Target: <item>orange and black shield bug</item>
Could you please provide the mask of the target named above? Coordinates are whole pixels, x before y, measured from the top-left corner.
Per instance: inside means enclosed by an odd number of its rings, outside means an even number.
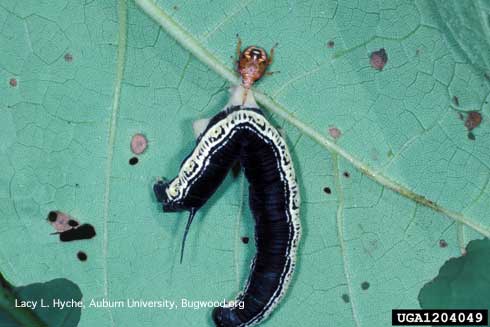
[[[238,40],[236,51],[238,60],[237,61],[237,70],[242,79],[242,84],[246,90],[250,89],[254,82],[260,79],[265,74],[272,74],[272,72],[266,72],[268,66],[273,63],[274,50],[277,44],[272,47],[269,56],[263,48],[256,46],[249,46],[242,51],[241,50],[242,41],[237,34]],[[248,92],[244,93],[243,103],[244,103]]]

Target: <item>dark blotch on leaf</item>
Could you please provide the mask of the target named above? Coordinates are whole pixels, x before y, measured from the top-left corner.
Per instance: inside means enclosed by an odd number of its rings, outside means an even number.
[[[366,290],[369,289],[370,285],[370,283],[366,281],[365,281],[361,283],[361,288],[362,290]]]
[[[59,235],[61,241],[65,242],[77,240],[89,239],[93,238],[96,234],[95,230],[93,226],[89,224],[83,224],[79,226],[79,227],[68,230],[61,233]]]
[[[244,244],[248,244],[249,242],[249,237],[242,237],[241,239]]]
[[[475,136],[472,132],[469,132],[468,135],[468,139],[472,140],[473,141],[476,139]]]
[[[439,242],[439,246],[442,248],[446,248],[448,245],[448,244],[445,240],[441,239]]]
[[[342,299],[345,303],[349,303],[350,302],[350,298],[348,294],[342,294]]]
[[[85,252],[81,251],[80,250],[77,254],[78,259],[81,261],[85,261],[87,260],[87,256]]]
[[[388,60],[388,57],[386,52],[384,48],[382,48],[377,51],[372,52],[370,56],[370,62],[371,66],[377,70],[383,70],[383,69],[386,64]]]
[[[57,214],[58,216],[57,212],[53,211],[50,211],[48,215],[47,219],[52,222],[55,222],[57,218]]]
[[[453,96],[453,103],[457,106],[459,106],[459,98],[457,96]]]
[[[349,178],[350,176],[349,172],[345,171],[343,174],[343,175],[345,178]]]
[[[75,227],[79,225],[80,224],[76,221],[71,219],[68,221],[68,225],[72,227]]]
[[[17,80],[15,78],[11,78],[9,82],[10,86],[12,87],[16,87],[17,85]]]
[[[139,161],[137,157],[133,157],[129,160],[129,164],[132,165],[136,165],[138,162]]]
[[[330,48],[332,48],[336,45],[335,44],[333,40],[329,40],[327,43],[327,47]]]
[[[331,194],[331,189],[328,187],[326,187],[322,190],[327,194]]]
[[[64,56],[64,60],[67,62],[69,62],[73,61],[73,57],[71,53],[66,53]]]

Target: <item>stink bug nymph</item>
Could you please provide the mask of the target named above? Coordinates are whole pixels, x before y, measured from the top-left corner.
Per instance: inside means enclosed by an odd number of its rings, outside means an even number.
[[[267,67],[273,62],[274,50],[276,45],[270,49],[270,57],[264,49],[256,46],[248,46],[242,53],[241,48],[242,43],[237,34],[238,40],[236,52],[238,57],[237,64],[237,70],[242,79],[242,84],[245,89],[243,100],[243,103],[245,103],[248,91],[255,81],[259,80],[264,74],[270,75],[273,72],[266,72]]]

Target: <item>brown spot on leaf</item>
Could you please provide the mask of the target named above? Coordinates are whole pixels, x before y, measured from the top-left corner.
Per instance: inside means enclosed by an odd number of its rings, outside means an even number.
[[[55,230],[59,233],[61,233],[71,229],[75,226],[78,226],[79,222],[69,215],[60,211],[50,211],[48,214],[47,219],[48,221]]]
[[[388,60],[388,57],[386,52],[384,48],[382,48],[377,51],[372,52],[370,56],[370,63],[373,68],[377,70],[383,70],[383,69],[386,64]]]
[[[448,245],[448,243],[443,239],[442,238],[439,242],[439,246],[442,248],[446,248]]]
[[[16,87],[17,85],[17,80],[15,78],[11,78],[9,81],[9,85],[12,87]]]
[[[479,112],[473,111],[468,113],[465,123],[465,127],[470,131],[479,126],[482,120],[482,116]]]
[[[146,149],[148,145],[148,142],[146,136],[142,134],[138,133],[139,134],[136,134],[132,137],[130,146],[133,153],[138,155],[143,153]]]
[[[330,136],[335,139],[338,139],[341,135],[342,134],[340,130],[336,127],[330,127],[328,131],[329,131]]]

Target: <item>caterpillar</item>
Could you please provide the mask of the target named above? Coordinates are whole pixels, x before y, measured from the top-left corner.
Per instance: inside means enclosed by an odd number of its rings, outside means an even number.
[[[241,85],[235,88],[229,102],[222,111],[211,119],[202,119],[194,123],[197,145],[191,154],[185,159],[177,176],[172,181],[160,180],[154,186],[154,191],[158,201],[162,202],[164,211],[174,211],[189,210],[189,216],[182,241],[180,261],[182,261],[188,231],[196,213],[216,190],[224,179],[230,167],[242,166],[249,183],[250,205],[255,221],[255,240],[257,251],[251,265],[251,272],[244,289],[232,303],[241,303],[238,309],[230,305],[215,308],[211,314],[216,326],[251,326],[259,323],[268,317],[283,297],[289,285],[296,262],[296,252],[301,232],[299,216],[299,206],[300,198],[295,173],[285,141],[277,130],[265,119],[250,90],[252,85],[265,74],[272,75],[265,70],[272,63],[275,45],[268,56],[264,49],[256,46],[250,46],[241,52],[241,39],[237,36],[237,71],[242,79]]]
[[[268,122],[248,88],[241,85],[235,88],[228,103],[223,110],[208,121],[199,121],[194,127],[202,130],[197,132],[198,137],[196,146],[190,155],[184,160],[176,177],[171,180],[159,180],[154,184],[153,189],[157,200],[162,203],[164,212],[170,212],[186,210],[190,212],[182,241],[181,256],[182,260],[186,236],[196,213],[212,195],[223,181],[233,164],[238,160],[249,183],[249,203],[255,222],[255,240],[257,252],[251,264],[251,271],[243,291],[239,293],[235,301],[244,301],[243,309],[235,307],[217,307],[213,310],[212,317],[216,326],[253,326],[267,318],[282,299],[290,283],[296,262],[296,254],[301,232],[299,213],[300,197],[294,167],[285,141],[278,131]]]

